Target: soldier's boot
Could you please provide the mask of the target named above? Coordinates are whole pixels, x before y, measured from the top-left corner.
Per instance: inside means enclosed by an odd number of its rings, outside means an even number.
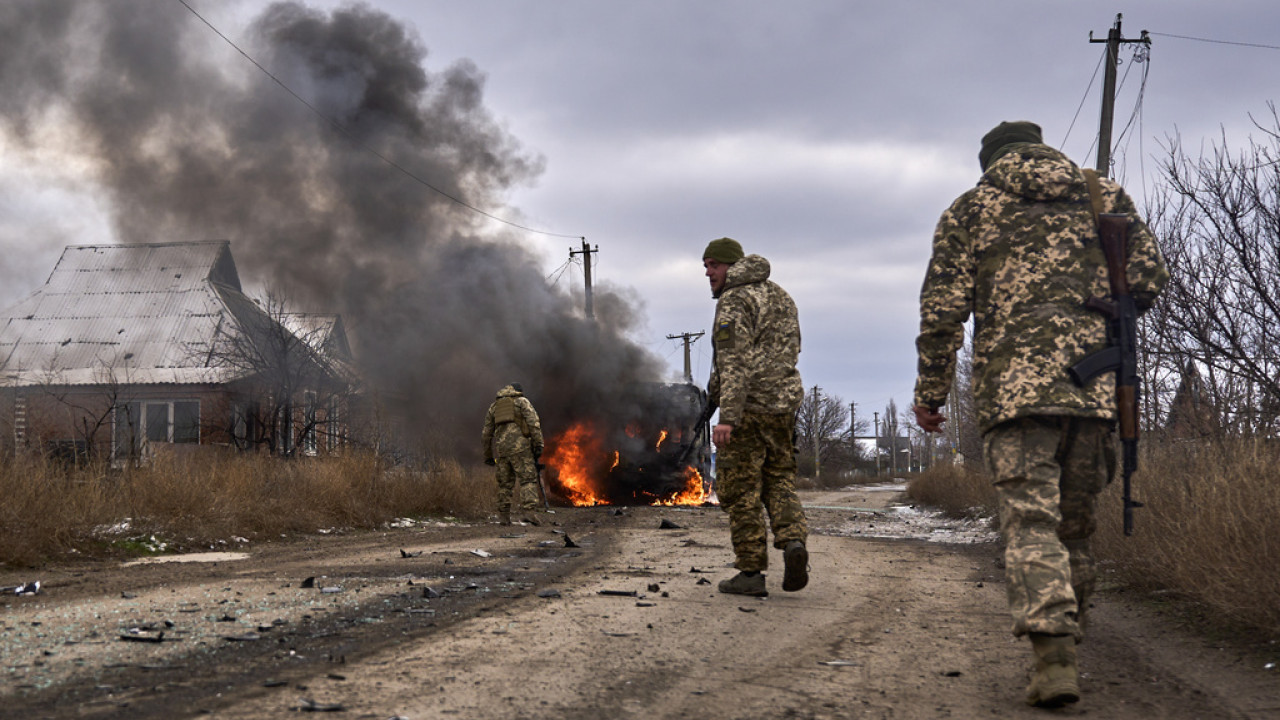
[[[1058,636],[1032,633],[1030,637],[1036,658],[1034,674],[1027,689],[1026,701],[1030,706],[1054,708],[1079,701],[1080,696],[1075,641],[1072,636]]]
[[[785,570],[782,585],[782,590],[790,592],[799,591],[807,585],[808,579],[808,554],[805,544],[800,541],[794,540],[787,543],[783,552]]]
[[[765,574],[758,572],[750,574],[744,572],[740,572],[732,578],[720,581],[718,588],[721,593],[764,597],[768,595]]]
[[[499,521],[500,525],[507,526],[511,525],[511,517],[509,511],[499,511]]]

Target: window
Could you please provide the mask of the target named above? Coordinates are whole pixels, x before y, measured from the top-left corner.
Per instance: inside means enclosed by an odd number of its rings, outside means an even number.
[[[294,422],[294,407],[290,404],[285,404],[278,412],[276,423],[278,448],[281,455],[291,455],[295,449],[294,444],[293,426]]]
[[[316,427],[317,421],[318,397],[315,392],[307,391],[304,395],[304,406],[302,436],[302,451],[308,455],[317,455],[317,434]]]
[[[148,400],[123,403],[115,407],[114,454],[117,458],[139,453],[143,449],[144,443],[198,443],[200,438],[200,403],[196,400]]]

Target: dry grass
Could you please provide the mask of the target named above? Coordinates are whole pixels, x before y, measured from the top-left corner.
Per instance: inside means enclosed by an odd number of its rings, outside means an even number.
[[[1134,481],[1134,497],[1147,505],[1135,511],[1135,533],[1127,538],[1123,536],[1119,480],[1100,499],[1100,526],[1095,542],[1097,556],[1115,561],[1121,583],[1148,590],[1166,590],[1194,602],[1215,617],[1258,630],[1273,638],[1280,638],[1280,503],[1280,449],[1260,442],[1236,442],[1183,444],[1162,448],[1143,459]]]
[[[36,457],[0,461],[0,562],[13,565],[29,564],[73,550],[94,555],[117,546],[147,547],[153,534],[170,549],[216,545],[238,536],[250,538],[331,528],[373,528],[399,517],[453,516],[463,518],[484,517],[493,506],[496,487],[491,470],[481,467],[469,469],[447,460],[426,471],[384,467],[373,454],[360,454],[291,460],[202,449],[197,454],[160,455],[150,465],[121,471],[99,466],[72,470]]]
[[[1280,499],[1280,448],[1249,442],[1183,444],[1148,449],[1134,480],[1134,497],[1147,505],[1135,511],[1135,535],[1126,538],[1122,531],[1121,483],[1118,478],[1099,499],[1099,528],[1093,542],[1094,555],[1102,561],[1108,583],[1179,598],[1202,610],[1205,616],[1274,639],[1280,639]],[[909,497],[955,516],[995,513],[995,493],[985,475],[950,466],[933,468],[913,480],[908,489]]]
[[[949,516],[958,518],[993,517],[996,513],[996,494],[987,476],[962,465],[947,464],[935,466],[911,478],[908,484],[907,495],[918,503],[937,508]]]

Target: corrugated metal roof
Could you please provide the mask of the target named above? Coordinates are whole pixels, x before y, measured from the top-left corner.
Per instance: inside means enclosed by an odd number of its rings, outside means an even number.
[[[207,348],[230,313],[224,298],[237,297],[238,313],[252,312],[257,306],[243,296],[227,240],[206,242],[83,246],[67,246],[45,285],[0,316],[0,357],[7,381],[14,384],[195,383],[225,382],[234,379],[232,369],[209,367]]]

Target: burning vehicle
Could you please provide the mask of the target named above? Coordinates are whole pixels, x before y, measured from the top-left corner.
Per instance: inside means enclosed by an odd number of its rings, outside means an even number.
[[[702,414],[707,402],[706,391],[690,383],[638,383],[629,385],[609,410],[597,417],[577,419],[566,430],[548,439],[542,459],[546,466],[543,477],[548,491],[574,506],[613,505],[701,505],[712,497],[712,461],[708,418]]]

